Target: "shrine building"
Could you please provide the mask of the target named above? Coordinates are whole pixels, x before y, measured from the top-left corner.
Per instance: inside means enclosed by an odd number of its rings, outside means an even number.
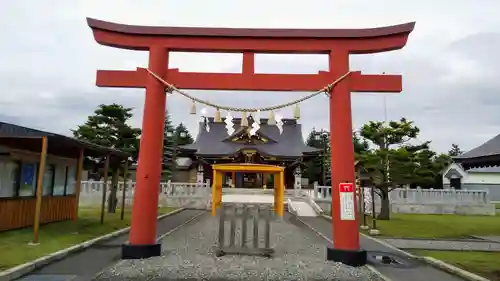
[[[184,173],[181,172],[182,168],[177,170],[178,174],[183,174],[184,180],[192,182],[204,182],[208,180],[213,181],[212,164],[231,163],[247,163],[275,165],[285,167],[285,187],[292,190],[295,184],[301,184],[301,164],[321,154],[324,150],[306,146],[302,134],[302,128],[296,119],[282,119],[283,124],[281,133],[277,126],[273,124],[268,124],[268,119],[260,119],[260,128],[253,136],[250,132],[251,126],[241,126],[241,118],[233,118],[234,134],[228,135],[224,119],[220,122],[214,122],[214,118],[208,117],[204,122],[199,122],[199,132],[193,144],[179,146],[178,151],[179,160],[184,159],[184,161],[177,161],[178,164],[184,163]],[[271,185],[272,178],[268,175],[251,173],[229,173],[224,176],[223,182],[225,187],[246,188],[265,188]]]

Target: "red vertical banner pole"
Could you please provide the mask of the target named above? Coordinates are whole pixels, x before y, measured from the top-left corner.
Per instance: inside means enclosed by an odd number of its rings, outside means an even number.
[[[349,81],[349,75],[345,79],[334,85],[330,93],[330,99],[329,103],[330,115],[331,174],[332,194],[332,227],[334,244],[332,248],[327,248],[327,259],[341,262],[348,265],[359,266],[366,264],[366,251],[361,250],[360,246],[357,214],[354,210],[356,210],[356,203],[354,189],[344,188],[346,183],[352,186],[355,181],[354,160],[354,151],[352,139],[352,128],[351,95]],[[349,69],[349,54],[347,50],[343,49],[331,50],[329,57],[329,68],[333,80],[345,74]],[[340,196],[345,192],[353,192],[352,196]],[[347,204],[346,198],[353,198],[352,204]],[[354,211],[350,216],[350,208]]]
[[[146,88],[140,147],[136,181],[136,186],[132,211],[131,227],[129,239],[129,243],[122,246],[122,259],[135,259],[152,257],[161,255],[161,244],[156,244],[156,225],[157,221],[159,188],[160,184],[161,174],[162,147],[166,101],[165,85],[149,74],[146,81]],[[162,47],[156,46],[152,46],[149,51],[149,69],[164,79],[168,68],[168,50]]]

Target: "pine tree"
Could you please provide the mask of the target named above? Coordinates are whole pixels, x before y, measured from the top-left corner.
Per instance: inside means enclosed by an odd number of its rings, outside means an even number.
[[[323,166],[325,170],[325,181],[324,185],[329,186],[331,186],[331,165],[330,167],[331,161],[330,144],[329,140],[326,144],[325,154],[326,152],[326,154],[324,158],[323,157],[324,161]]]
[[[73,136],[78,139],[100,145],[115,148],[130,153],[134,161],[137,160],[139,148],[139,140],[141,133],[141,129],[130,126],[129,122],[133,115],[132,108],[127,108],[122,105],[115,104],[102,104],[95,110],[93,115],[88,116],[87,120],[83,125],[79,125],[73,132]],[[124,163],[118,163],[113,161],[110,165],[112,180],[112,187],[108,199],[108,212],[113,214],[116,210],[117,198],[117,189],[120,172],[119,166]],[[87,158],[86,164],[91,165],[90,169],[94,172],[103,171],[104,162],[104,158],[95,159],[91,158]]]
[[[163,176],[166,180],[170,180],[175,169],[176,165],[176,157],[177,138],[175,133],[175,129],[172,124],[170,118],[170,114],[166,113],[165,115],[164,126],[164,130],[163,153]]]
[[[325,184],[323,178],[323,171],[325,174],[325,178],[328,177],[327,172],[328,172],[323,165],[325,160],[326,155],[324,155],[327,145],[328,145],[329,133],[325,131],[316,131],[314,128],[310,133],[306,141],[306,145],[324,150],[319,155],[307,163],[305,173],[306,177],[312,182],[316,181],[323,185]]]
[[[175,129],[175,137],[177,141],[177,145],[181,145],[192,144],[194,141],[186,126],[182,123],[180,123]]]

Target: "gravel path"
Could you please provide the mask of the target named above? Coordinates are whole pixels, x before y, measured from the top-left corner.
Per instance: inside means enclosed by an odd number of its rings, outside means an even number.
[[[208,214],[200,217],[191,223],[168,236],[163,241],[164,256],[143,260],[133,260],[121,261],[101,274],[96,280],[207,280],[211,281],[234,280],[248,281],[259,280],[278,281],[313,280],[364,281],[379,281],[381,280],[365,267],[354,268],[338,263],[325,261],[326,242],[312,231],[301,224],[295,224],[288,214],[284,219],[273,221],[271,228],[271,244],[276,252],[272,258],[230,255],[218,258],[214,256],[213,249],[217,240],[217,220]]]
[[[404,238],[405,239],[397,238],[385,238],[380,240],[382,240],[398,248],[403,249],[418,249],[439,250],[462,251],[481,251],[496,252],[500,252],[500,243],[491,241],[471,240],[466,240],[462,241],[458,240],[431,240]]]

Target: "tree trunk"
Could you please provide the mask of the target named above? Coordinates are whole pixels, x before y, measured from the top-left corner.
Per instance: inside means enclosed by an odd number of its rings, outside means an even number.
[[[390,200],[388,194],[388,188],[386,187],[379,189],[380,193],[381,201],[381,205],[379,214],[377,218],[379,220],[390,220]]]
[[[108,197],[108,213],[114,213],[116,212],[117,204],[117,189],[119,178],[119,168],[114,168],[112,172],[111,189],[110,193]]]

